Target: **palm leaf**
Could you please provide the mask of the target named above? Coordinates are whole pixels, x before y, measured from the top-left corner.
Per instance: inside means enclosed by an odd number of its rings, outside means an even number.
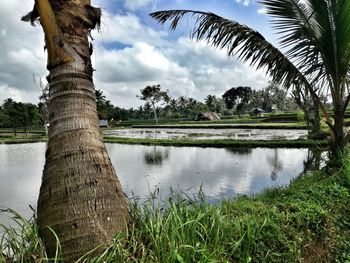
[[[350,1],[345,0],[263,0],[260,2],[265,6],[267,13],[271,16],[274,27],[282,37],[280,38],[282,46],[288,47],[287,57],[297,64],[298,68],[307,75],[311,74],[313,77],[313,82],[327,83],[332,92],[333,100],[342,97],[345,90],[341,87],[346,80],[349,69],[350,53]]]
[[[300,88],[302,86],[306,87],[319,103],[324,114],[330,125],[330,120],[327,113],[313,87],[304,75],[283,53],[269,42],[258,32],[245,25],[243,25],[235,21],[226,19],[212,13],[189,10],[170,10],[166,11],[160,11],[149,14],[160,23],[163,24],[170,21],[170,28],[174,31],[184,16],[189,16],[195,19],[195,26],[190,36],[198,40],[205,40],[210,44],[219,48],[226,48],[229,55],[237,55],[240,60],[245,61],[249,61],[251,65],[258,69],[260,68],[266,71],[272,78],[275,81],[282,84],[285,88],[296,87]]]

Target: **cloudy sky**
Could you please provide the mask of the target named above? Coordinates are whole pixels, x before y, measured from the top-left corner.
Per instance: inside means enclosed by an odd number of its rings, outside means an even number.
[[[100,32],[95,32],[93,63],[96,70],[94,77],[96,88],[102,90],[108,99],[115,105],[121,107],[137,107],[142,104],[136,97],[140,90],[148,85],[160,84],[164,90],[168,90],[172,97],[186,96],[202,100],[209,94],[220,96],[229,88],[240,85],[250,86],[254,89],[260,89],[266,87],[268,79],[263,72],[254,70],[247,64],[242,63],[231,57],[227,57],[225,50],[218,50],[203,43],[198,43],[188,38],[192,23],[185,21],[182,27],[175,31],[168,30],[168,26],[160,26],[147,15],[153,11],[171,9],[189,9],[213,12],[224,17],[238,21],[254,28],[260,32],[268,39],[274,42],[269,24],[261,6],[257,4],[255,0],[111,0],[107,1],[97,0],[92,0],[92,5],[101,7],[103,11],[102,27]],[[20,21],[21,16],[31,10],[33,1],[23,0],[11,0],[2,2],[0,9],[0,33],[1,37],[0,46],[1,53],[0,68],[0,102],[9,97],[20,101],[37,103],[40,92],[40,79],[44,79],[47,74],[46,67],[46,54],[44,50],[44,36],[40,27],[32,27],[28,24]]]

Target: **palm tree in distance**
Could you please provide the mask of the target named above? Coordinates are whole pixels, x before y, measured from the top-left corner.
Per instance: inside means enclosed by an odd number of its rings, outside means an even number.
[[[263,0],[259,2],[266,8],[267,14],[271,16],[273,28],[280,34],[280,47],[287,51],[284,53],[265,39],[260,33],[235,21],[223,18],[213,13],[189,10],[172,10],[155,12],[150,15],[160,23],[171,21],[170,29],[175,30],[180,20],[186,16],[192,16],[196,20],[191,36],[197,40],[205,40],[210,44],[219,48],[226,48],[229,56],[236,55],[241,61],[249,61],[252,66],[263,69],[271,76],[272,80],[281,84],[287,89],[291,89],[302,92],[307,91],[321,110],[331,131],[331,153],[343,151],[350,135],[344,133],[344,115],[350,99],[349,90],[350,40],[350,0]],[[327,112],[324,105],[319,96],[320,92],[331,92],[334,122]]]

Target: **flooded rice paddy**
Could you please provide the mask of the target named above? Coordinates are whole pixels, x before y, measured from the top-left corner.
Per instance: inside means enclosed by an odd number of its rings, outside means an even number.
[[[307,149],[270,149],[266,148],[246,149],[222,148],[172,147],[112,144],[107,144],[107,148],[124,190],[129,197],[135,195],[144,198],[152,192],[159,192],[162,198],[169,196],[170,188],[183,191],[190,196],[197,194],[201,187],[211,203],[224,198],[229,198],[239,195],[250,195],[258,193],[269,187],[288,185],[290,181],[304,171],[315,157],[315,153]],[[30,144],[0,145],[0,207],[9,207],[26,216],[32,215],[28,205],[36,207],[45,155],[46,143],[40,143]]]
[[[249,140],[286,140],[307,139],[307,130],[289,129],[179,129],[175,128],[169,129],[160,128],[162,129],[146,128],[139,129],[137,128],[130,129],[124,129],[108,130],[103,133],[108,136],[127,138],[157,139],[195,139],[199,140],[208,139],[226,139]]]

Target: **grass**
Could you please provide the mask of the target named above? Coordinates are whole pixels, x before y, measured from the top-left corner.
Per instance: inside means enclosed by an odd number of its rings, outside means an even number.
[[[30,130],[28,134],[23,130],[18,130],[16,138],[12,132],[13,131],[5,128],[0,128],[0,144],[12,144],[31,143],[47,141],[47,136],[46,136],[44,131],[42,130]]]
[[[325,140],[245,140],[223,139],[205,139],[201,140],[185,139],[156,139],[134,138],[125,138],[109,137],[105,136],[103,140],[107,143],[137,144],[144,145],[151,145],[174,146],[180,147],[183,146],[206,147],[240,147],[249,148],[260,147],[281,148],[285,147],[286,148],[291,147],[295,148],[316,147],[326,147],[329,143]]]
[[[295,148],[316,147],[326,147],[328,144],[326,140],[256,140],[244,140],[222,139],[207,139],[203,140],[185,139],[156,139],[134,138],[121,138],[104,136],[104,142],[107,143],[138,144],[139,145],[151,145],[174,146],[180,147],[184,146],[205,147],[213,147],[217,148],[226,147],[245,147],[252,148],[256,147],[285,148],[291,147]],[[20,144],[27,143],[46,142],[48,138],[43,136],[27,137],[18,137],[8,136],[4,137],[0,136],[0,144]]]
[[[0,144],[17,144],[32,143],[41,142],[45,142],[47,141],[47,137],[45,136],[41,136],[23,137],[18,136],[16,137],[10,136],[6,136],[4,137],[0,136]]]
[[[211,206],[201,192],[196,199],[191,199],[186,196],[175,193],[162,203],[151,200],[143,204],[131,199],[129,205],[132,219],[127,233],[117,235],[110,246],[98,256],[93,258],[83,257],[80,262],[190,262],[350,262],[350,208],[349,204],[350,192],[350,155],[348,155],[340,172],[330,175],[323,171],[310,172],[293,181],[289,187],[267,190],[261,194],[251,198],[243,196],[232,200],[226,200]],[[1,239],[2,247],[6,248],[0,255],[0,262],[11,262],[14,256],[17,262],[47,262],[43,247],[38,236],[34,218],[28,221],[20,219],[19,225],[21,230],[15,233],[11,230]]]
[[[44,247],[38,235],[38,229],[36,223],[35,215],[31,218],[29,220],[24,218],[13,210],[9,209],[4,209],[0,208],[0,213],[10,217],[13,225],[11,227],[0,224],[0,243],[2,250],[0,254],[0,262],[2,263],[7,262],[41,262],[45,260],[46,256]]]
[[[240,123],[234,124],[230,124],[219,122],[210,122],[200,123],[196,122],[192,123],[186,122],[187,123],[178,124],[164,125],[166,124],[154,125],[132,125],[132,128],[160,128],[158,129],[164,128],[169,129],[173,128],[178,129],[176,128],[187,129],[233,129],[231,128],[240,129],[307,129],[306,125],[302,122],[292,123],[246,123],[244,124]]]

